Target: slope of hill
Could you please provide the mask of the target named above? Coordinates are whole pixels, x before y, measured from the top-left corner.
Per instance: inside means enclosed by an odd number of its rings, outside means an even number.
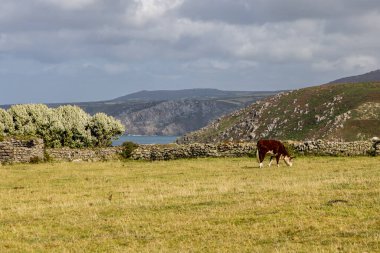
[[[273,138],[295,140],[317,139],[321,138],[331,140],[356,140],[367,139],[376,135],[380,135],[380,82],[375,83],[333,84],[313,87],[282,93],[255,103],[245,108],[220,118],[198,131],[186,135],[177,141],[181,143],[202,142],[241,141],[255,141],[261,138]]]
[[[376,70],[360,75],[347,77],[343,78],[330,82],[330,84],[343,83],[351,83],[370,82],[380,82],[380,70]]]

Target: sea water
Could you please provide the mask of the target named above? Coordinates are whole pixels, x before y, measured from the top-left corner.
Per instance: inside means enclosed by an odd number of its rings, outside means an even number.
[[[118,139],[112,142],[113,146],[118,146],[122,144],[122,143],[126,141],[130,141],[139,144],[165,144],[174,143],[175,141],[179,136],[145,136],[127,135],[123,135]]]

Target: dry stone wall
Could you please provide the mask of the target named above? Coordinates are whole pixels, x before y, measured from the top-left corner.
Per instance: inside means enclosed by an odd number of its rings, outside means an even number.
[[[46,160],[59,161],[99,161],[116,159],[120,158],[121,147],[117,147],[86,149],[73,149],[67,148],[45,149],[43,140],[39,139],[29,140],[22,140],[10,139],[0,142],[0,165],[3,163],[26,163]]]
[[[25,163],[37,160],[50,159],[53,161],[101,161],[106,160],[119,159],[122,151],[122,147],[97,148],[79,149],[62,148],[56,149],[45,149],[42,140],[13,140],[0,141],[0,163]],[[140,145],[137,149],[132,152],[132,159],[137,160],[167,160],[189,158],[216,157],[240,157],[250,155],[254,156],[256,151],[256,143],[250,142],[248,143],[231,143],[209,144],[198,144],[198,143],[183,145],[174,144],[164,145]],[[287,141],[286,144],[296,155],[315,155],[338,156],[356,156],[373,155],[375,150],[375,146],[373,142],[369,141],[353,142],[327,142],[320,140],[315,141],[297,142]],[[376,153],[380,156],[380,147],[378,147]]]
[[[142,145],[138,148],[132,153],[132,159],[139,160],[168,160],[186,158],[192,158],[215,157],[239,157],[246,156],[247,154],[255,152],[256,148],[256,144],[252,143],[240,143],[212,144],[197,144],[179,145],[175,144],[165,145]]]
[[[121,147],[111,147],[107,148],[88,148],[76,149],[66,148],[46,149],[46,156],[50,159],[54,161],[93,161],[91,162],[100,161],[111,160],[120,158]]]
[[[44,160],[44,145],[43,140],[39,139],[30,140],[26,140],[8,139],[10,140],[0,141],[0,163],[26,163],[30,162],[34,160]]]
[[[142,145],[132,153],[132,158],[136,160],[166,160],[186,158],[217,157],[240,157],[250,155],[255,157],[256,147],[256,143],[249,142],[251,143],[232,143],[210,144],[202,144],[198,143],[179,145],[175,144],[167,145]],[[373,144],[369,141],[347,142],[328,142],[320,140],[315,141],[295,142],[289,141],[285,142],[286,146],[296,155],[308,155],[331,156],[361,156],[370,155],[373,151]],[[377,155],[380,155],[380,149],[377,150]]]
[[[369,141],[342,142],[327,142],[320,140],[315,141],[297,142],[292,143],[291,141],[289,144],[297,154],[310,155],[335,156],[359,156],[370,155],[373,148],[373,144]]]

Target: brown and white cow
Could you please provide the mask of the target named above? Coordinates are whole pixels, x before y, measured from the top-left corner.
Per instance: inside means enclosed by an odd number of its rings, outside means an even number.
[[[276,157],[277,166],[279,166],[279,162],[280,158],[284,159],[285,163],[289,166],[292,166],[292,158],[284,146],[280,141],[274,140],[259,140],[257,143],[257,159],[259,163],[261,169],[263,166],[263,161],[265,157],[266,154],[271,154],[269,166],[271,166],[272,161],[273,157]]]

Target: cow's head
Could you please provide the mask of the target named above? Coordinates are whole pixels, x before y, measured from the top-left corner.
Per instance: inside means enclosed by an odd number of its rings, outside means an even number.
[[[289,166],[292,166],[292,160],[294,157],[289,156],[285,156],[284,159],[285,163]]]

